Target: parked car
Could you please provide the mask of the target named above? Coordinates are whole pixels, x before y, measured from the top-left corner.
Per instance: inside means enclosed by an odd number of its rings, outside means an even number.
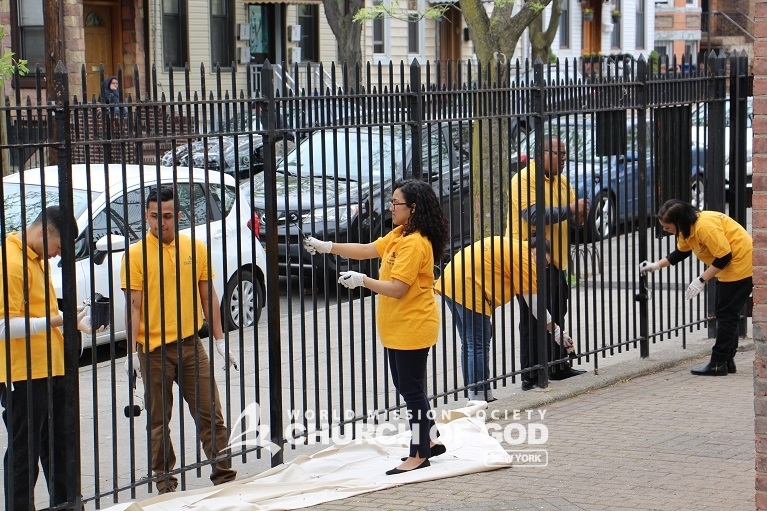
[[[701,210],[705,205],[705,181],[706,177],[705,166],[705,151],[708,144],[709,131],[708,116],[708,105],[704,103],[699,103],[693,106],[692,115],[692,129],[691,136],[694,154],[700,162],[699,171],[696,176],[691,182],[691,191],[692,203]],[[747,186],[751,187],[752,175],[753,129],[752,123],[754,118],[753,105],[753,97],[747,97],[746,141],[746,176]],[[725,189],[729,189],[730,179],[730,100],[728,96],[725,101],[724,149],[725,159],[724,173],[725,183]]]
[[[368,242],[388,232],[392,226],[389,208],[393,182],[413,173],[413,150],[409,130],[399,126],[374,127],[350,130],[320,130],[301,142],[278,166],[276,177],[279,216],[277,226],[269,225],[265,216],[265,187],[263,173],[253,176],[253,195],[251,199],[262,239],[268,229],[277,227],[281,275],[296,275],[301,266],[308,274],[313,267],[316,275],[326,275],[329,283],[338,272],[350,269],[374,273],[378,266],[367,261],[357,262],[335,256],[311,257],[301,248],[301,233],[336,242]],[[451,217],[452,243],[446,250],[451,253],[470,241],[471,226],[470,169],[469,159],[460,142],[468,143],[470,135],[469,125],[439,123],[423,128],[422,176],[431,182],[443,205],[443,210]]]
[[[590,211],[580,239],[595,240],[605,239],[617,234],[621,225],[634,221],[638,217],[640,193],[639,184],[639,160],[638,131],[635,124],[629,123],[626,127],[626,149],[623,155],[597,156],[596,126],[589,117],[577,116],[567,116],[547,122],[545,133],[557,135],[567,146],[567,163],[563,172],[579,198],[587,198],[590,203]],[[654,195],[654,178],[651,139],[646,143],[646,186],[644,192],[649,217],[657,208]],[[519,155],[512,155],[512,161],[519,159],[526,162],[529,153],[534,152],[536,134],[532,131],[525,141]],[[698,167],[697,161],[694,154],[690,171],[691,181],[696,178]],[[647,135],[652,138],[653,129],[648,124]]]
[[[264,129],[261,115],[253,111],[238,115],[218,124],[215,130],[201,138],[191,141],[185,141],[163,155],[161,159],[161,165],[168,166],[178,165],[211,170],[223,171],[238,178],[246,178],[250,175],[260,172],[263,168],[263,139],[261,135],[252,132]],[[293,146],[294,135],[291,131],[284,139],[289,151]],[[277,144],[277,151],[282,152],[284,144]]]
[[[143,237],[145,218],[143,198],[159,182],[165,184],[177,183],[177,205],[182,215],[178,231],[191,236],[193,227],[196,238],[207,242],[210,234],[211,261],[215,275],[213,285],[222,302],[222,320],[225,330],[246,327],[257,322],[265,301],[265,254],[260,244],[251,242],[252,236],[246,225],[247,218],[234,207],[239,189],[231,176],[180,167],[176,169],[113,164],[107,167],[100,165],[74,165],[74,210],[79,234],[75,244],[77,304],[92,297],[91,290],[110,299],[113,316],[109,330],[96,335],[96,344],[108,343],[112,334],[116,340],[126,339],[124,314],[125,300],[120,285],[120,271],[123,253],[120,239],[133,243]],[[44,207],[58,203],[58,167],[52,166],[9,175],[3,178],[5,233],[19,230],[22,225],[21,198],[23,194],[26,220],[32,222]],[[51,260],[52,276],[58,296],[63,299],[58,257]],[[82,347],[90,346],[91,336],[82,335]],[[236,240],[238,236],[243,240],[238,253]],[[41,189],[44,175],[45,195]]]

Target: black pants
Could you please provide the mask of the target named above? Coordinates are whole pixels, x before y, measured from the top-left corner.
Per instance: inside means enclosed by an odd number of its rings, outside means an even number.
[[[414,457],[417,453],[422,458],[429,458],[430,452],[431,431],[434,427],[434,437],[437,438],[437,433],[426,394],[426,370],[429,348],[410,350],[400,350],[387,348],[389,364],[394,386],[405,401],[412,436],[410,447],[409,456]]]
[[[39,472],[39,462],[42,463],[44,475],[48,484],[51,502],[53,506],[66,502],[66,456],[65,445],[67,434],[63,426],[63,411],[65,395],[63,377],[52,377],[51,382],[51,392],[49,396],[48,380],[44,378],[13,383],[13,392],[4,383],[0,383],[0,403],[4,408],[2,415],[8,434],[8,446],[4,459],[5,510],[17,511],[34,510],[34,488]],[[51,400],[53,408],[53,417],[49,417],[48,405]],[[49,427],[52,423],[54,437],[49,437]],[[31,394],[31,408],[28,407],[27,396]],[[53,446],[53,460],[49,454]],[[51,460],[53,464],[53,472],[51,473]],[[10,400],[11,414],[8,409]],[[9,452],[12,445],[13,455]],[[14,479],[11,485],[11,473]],[[30,471],[32,485],[30,488]]]
[[[717,326],[715,343],[713,347],[711,361],[716,362],[725,362],[734,357],[738,344],[738,324],[741,311],[752,291],[753,286],[752,277],[732,282],[717,282],[716,286],[715,307]]]
[[[520,310],[519,330],[520,334],[519,340],[520,346],[520,366],[524,369],[537,365],[543,359],[538,352],[537,334],[538,330],[537,320],[533,316],[527,304],[522,296],[517,296]],[[564,328],[564,320],[567,313],[569,296],[569,286],[564,272],[550,264],[548,271],[548,291],[545,295],[546,305],[554,323]],[[548,362],[567,357],[566,351],[555,342],[552,335],[547,334],[548,343]],[[569,362],[565,362],[550,367],[552,373],[569,368]],[[537,381],[537,376],[534,372],[524,374],[521,379],[529,381]]]

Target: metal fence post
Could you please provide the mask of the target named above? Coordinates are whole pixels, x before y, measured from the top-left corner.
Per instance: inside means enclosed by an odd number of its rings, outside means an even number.
[[[63,331],[66,342],[64,347],[65,369],[64,383],[66,391],[63,424],[54,427],[63,427],[68,433],[68,442],[63,446],[54,446],[54,449],[66,449],[66,472],[68,476],[66,483],[67,502],[71,509],[83,510],[81,487],[81,461],[79,409],[79,377],[80,335],[76,323],[76,299],[77,293],[75,280],[74,241],[78,233],[77,226],[65,223],[61,233],[61,262],[63,310],[64,323]],[[67,68],[60,60],[55,69],[53,78],[54,96],[53,101],[54,107],[53,111],[55,127],[54,138],[58,168],[59,194],[59,205],[65,218],[74,218],[74,211],[72,189],[71,147],[70,132],[70,106]]]
[[[748,68],[748,57],[745,51],[730,57],[730,107],[729,166],[729,212],[731,217],[747,229],[747,206],[748,202],[747,171],[747,151],[748,97],[753,96],[753,92],[747,72]],[[741,310],[738,326],[738,334],[742,337],[747,336],[747,311]]]
[[[725,114],[726,78],[725,74],[726,58],[723,53],[719,55],[712,51],[708,60],[709,71],[713,74],[708,86],[708,98],[714,100],[709,103],[707,145],[705,166],[706,174],[705,196],[709,199],[706,209],[725,212],[724,168],[725,164],[724,144],[725,132]],[[713,339],[716,335],[715,311],[716,279],[712,279],[709,283],[707,293],[707,316],[711,319],[708,323],[708,337]]]
[[[410,68],[410,89],[408,111],[411,122],[412,144],[412,163],[411,167],[412,175],[408,176],[406,168],[404,178],[414,178],[423,179],[422,157],[423,101],[423,97],[421,87],[421,67],[417,60],[413,59]]]
[[[523,190],[522,193],[535,193],[537,205],[545,204],[545,198],[544,179],[538,178],[543,176],[544,148],[544,137],[552,134],[545,134],[545,120],[544,116],[545,108],[544,65],[541,59],[537,58],[534,64],[534,86],[532,90],[532,110],[535,115],[533,122],[534,126],[534,132],[539,135],[535,137],[534,158],[537,163],[541,163],[540,167],[536,166],[536,186],[534,192],[529,190]],[[548,386],[549,354],[550,346],[545,321],[537,321],[536,339],[539,363],[543,366],[538,371],[537,379],[543,389]],[[539,311],[547,311],[547,305],[549,285],[549,276],[547,271],[539,271],[537,275],[538,281],[538,289],[546,290],[546,292],[537,294],[537,307]],[[544,237],[536,237],[536,264],[538,268],[546,268]],[[545,223],[543,214],[537,214],[535,230],[538,233],[545,233]],[[525,339],[520,339],[520,342],[530,342]]]
[[[637,119],[637,148],[639,155],[638,164],[638,190],[645,190],[647,186],[647,171],[646,153],[648,136],[647,129],[647,92],[648,64],[643,55],[637,62],[637,82],[636,97],[637,107],[636,111]],[[634,297],[639,304],[640,357],[645,358],[649,357],[649,329],[648,290],[647,283],[650,275],[640,276],[640,292]],[[644,261],[648,259],[648,243],[647,236],[648,224],[647,220],[649,216],[647,198],[645,193],[638,193],[638,230],[640,234],[638,238],[639,244],[639,260]]]
[[[266,267],[275,271],[267,271],[267,311],[268,331],[267,335],[269,368],[270,433],[272,442],[280,447],[284,446],[282,398],[281,353],[280,315],[279,311],[280,297],[280,284],[277,270],[279,263],[278,252],[276,160],[275,146],[278,140],[274,82],[274,68],[267,59],[261,70],[261,78],[262,92],[267,102],[268,129],[263,143],[264,165],[263,170],[264,176],[266,223]],[[281,448],[278,452],[272,452],[271,463],[273,467],[283,463],[283,452]]]

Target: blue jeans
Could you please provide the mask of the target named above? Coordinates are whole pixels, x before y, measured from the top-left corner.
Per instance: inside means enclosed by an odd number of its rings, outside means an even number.
[[[491,317],[471,310],[447,297],[443,297],[443,299],[452,312],[453,320],[462,342],[461,359],[464,385],[470,387],[469,392],[477,394],[492,390],[489,383],[474,385],[489,378],[489,359],[492,336],[492,330]]]

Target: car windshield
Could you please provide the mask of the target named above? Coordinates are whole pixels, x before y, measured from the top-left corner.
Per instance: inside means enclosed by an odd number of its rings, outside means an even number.
[[[239,114],[219,123],[217,131],[219,133],[246,132],[251,130],[251,126],[257,126],[259,122],[256,115],[249,112],[245,112]],[[261,128],[253,128],[257,130]]]
[[[547,137],[550,133],[557,136],[566,143],[568,157],[568,161],[593,161],[599,158],[599,145],[594,137],[596,128],[591,123],[575,124],[559,123],[555,122],[547,123],[545,131]],[[638,143],[638,132],[636,124],[630,123],[626,129],[626,154],[637,151]],[[535,132],[531,132],[522,143],[520,153],[526,153],[531,159],[535,150]],[[651,138],[652,132],[648,127],[647,136]],[[650,150],[649,143],[645,149]]]
[[[693,109],[692,116],[692,126],[697,127],[706,127],[708,123],[707,121],[708,113],[708,105],[704,103],[700,103]],[[753,111],[753,105],[752,98],[749,97],[747,103],[747,127],[752,127]],[[728,98],[724,103],[725,107],[725,126],[729,126],[730,110],[730,102]]]
[[[371,128],[360,132],[334,131],[319,132],[302,142],[298,148],[290,153],[278,168],[290,174],[311,177],[329,177],[341,180],[366,182],[381,179],[382,175],[393,174],[393,168],[401,166],[403,161],[403,152],[411,142],[406,138],[403,149],[402,131],[400,127]]]
[[[4,208],[3,229],[3,238],[12,232],[18,231],[35,220],[44,207],[59,204],[59,187],[45,187],[45,199],[43,199],[42,187],[38,185],[25,184],[23,188],[23,198],[21,193],[22,187],[17,183],[3,183]],[[80,189],[73,189],[74,215],[77,219],[86,209],[89,201],[87,191]],[[25,218],[22,218],[22,197],[24,201]]]

